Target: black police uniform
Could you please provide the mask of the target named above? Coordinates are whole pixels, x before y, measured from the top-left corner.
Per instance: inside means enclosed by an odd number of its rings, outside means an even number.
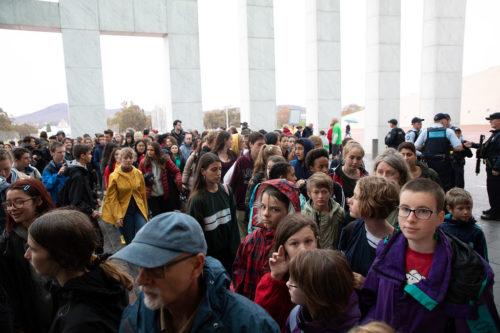
[[[493,133],[484,145],[484,152],[483,156],[486,160],[487,184],[487,189],[490,207],[489,213],[482,216],[488,219],[500,220],[500,175],[498,176],[493,175],[492,171],[494,170],[500,173],[500,129],[489,131]]]
[[[451,144],[446,135],[446,127],[432,127],[427,129],[427,135],[423,152],[424,159],[428,166],[437,172],[441,180],[442,186],[445,192],[453,187],[453,178],[452,167],[449,153],[451,149]]]
[[[400,143],[404,142],[405,134],[405,133],[401,128],[397,127],[395,127],[389,132],[385,139],[385,144],[390,148],[392,148],[397,149]]]

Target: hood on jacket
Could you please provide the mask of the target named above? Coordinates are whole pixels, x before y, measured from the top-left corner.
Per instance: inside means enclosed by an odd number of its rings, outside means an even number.
[[[99,299],[100,302],[111,303],[115,302],[124,296],[124,287],[114,281],[110,281],[100,269],[91,269],[90,271],[79,277],[70,280],[62,287],[53,287],[56,294],[69,292],[79,297],[93,299]]]
[[[75,160],[71,160],[66,162],[67,163],[67,167],[65,170],[63,175],[66,177],[70,177],[77,173],[79,173],[83,172],[84,174],[88,173],[88,172],[87,168]]]
[[[297,179],[305,179],[309,178],[310,175],[311,177],[311,173],[305,166],[305,160],[308,153],[310,150],[314,149],[314,145],[312,141],[310,139],[306,138],[303,138],[299,139],[303,142],[304,148],[304,161],[303,159],[304,167],[302,164],[297,158],[295,155],[295,157],[292,164],[294,166],[295,172]]]
[[[260,206],[261,196],[263,191],[266,187],[271,186],[275,188],[286,196],[290,201],[288,209],[288,214],[290,214],[301,211],[299,196],[299,189],[291,182],[285,179],[273,179],[261,183],[255,194],[256,201],[255,199],[252,209],[252,227],[258,226],[259,227],[264,227],[261,223],[260,210]]]

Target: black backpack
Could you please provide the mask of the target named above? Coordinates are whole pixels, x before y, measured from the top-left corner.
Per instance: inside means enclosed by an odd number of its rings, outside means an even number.
[[[395,141],[395,145],[398,146],[402,143],[405,142],[405,133],[401,128],[397,128],[397,132]]]

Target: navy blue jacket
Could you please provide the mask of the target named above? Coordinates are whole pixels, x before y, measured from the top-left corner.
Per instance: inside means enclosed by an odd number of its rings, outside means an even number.
[[[444,222],[439,226],[443,231],[456,237],[460,240],[468,245],[473,249],[487,261],[488,261],[487,246],[484,234],[482,229],[476,224],[476,220],[472,217],[466,222],[456,221],[450,214],[446,216]]]
[[[191,332],[280,332],[279,326],[269,315],[265,310],[245,297],[228,290],[230,279],[221,263],[212,257],[206,257],[202,276],[206,292],[204,297],[195,317]],[[120,328],[120,333],[138,332],[147,333],[159,332],[160,310],[150,310],[144,304],[143,293],[134,304],[128,306],[123,313]]]

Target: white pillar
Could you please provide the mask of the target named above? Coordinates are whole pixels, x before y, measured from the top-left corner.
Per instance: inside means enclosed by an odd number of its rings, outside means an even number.
[[[315,134],[321,129],[328,130],[331,119],[334,117],[340,120],[341,116],[341,78],[340,45],[340,0],[325,1],[317,0],[306,0],[306,72],[306,124],[314,123]]]
[[[184,129],[203,129],[203,123],[199,46],[198,13],[197,0],[167,0],[167,13],[168,35],[165,39],[165,52],[167,75],[167,122],[168,129],[172,129],[172,125],[174,120],[178,119],[182,121]]]
[[[425,0],[424,7],[423,40],[422,56],[421,85],[420,114],[426,121],[427,125],[432,124],[434,115],[441,112],[450,114],[453,124],[460,125],[460,119],[463,57],[464,30],[465,22],[466,0],[455,0],[443,1]]]
[[[271,130],[276,129],[276,97],[275,74],[274,34],[273,11],[273,0],[239,0],[239,19],[240,23],[239,32],[240,62],[240,87],[241,91],[240,104],[241,121],[248,121],[251,129],[256,130],[260,129]]]
[[[400,107],[400,28],[401,6],[400,0],[367,0],[367,55],[366,78],[366,99],[364,140],[367,153],[371,154],[374,148],[380,152],[385,149],[384,139],[389,129],[388,119],[399,119]],[[378,144],[376,148],[372,146],[373,139],[378,139]]]
[[[60,14],[66,76],[70,127],[72,137],[80,136],[85,133],[92,134],[106,130],[106,121],[102,72],[98,10],[97,0],[88,0],[83,2],[78,0],[64,0],[59,3]]]

